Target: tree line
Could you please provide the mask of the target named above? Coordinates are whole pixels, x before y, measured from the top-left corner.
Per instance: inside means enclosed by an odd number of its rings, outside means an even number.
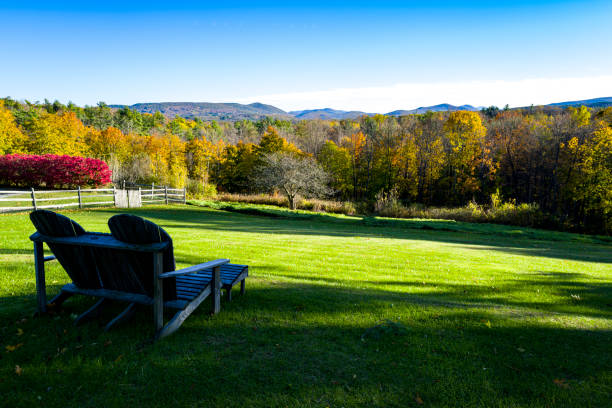
[[[113,109],[102,103],[91,107],[79,107],[72,104],[19,102],[6,98],[0,102],[0,153],[67,154],[105,159],[113,171],[114,178],[142,182],[154,182],[183,187],[188,179],[203,185],[212,184],[222,191],[244,193],[261,191],[267,185],[256,180],[267,173],[261,170],[267,162],[290,163],[270,155],[294,157],[295,167],[308,161],[311,169],[324,169],[328,190],[336,199],[371,203],[379,193],[392,193],[405,203],[419,203],[429,206],[463,206],[470,202],[487,203],[494,192],[507,201],[537,204],[544,211],[557,217],[563,223],[582,230],[604,232],[612,229],[612,108],[598,109],[578,108],[556,109],[529,108],[516,110],[488,108],[480,112],[431,112],[400,117],[378,115],[338,121],[313,120],[294,122],[270,118],[255,121],[221,122],[167,118],[160,114],[142,114],[127,108]]]

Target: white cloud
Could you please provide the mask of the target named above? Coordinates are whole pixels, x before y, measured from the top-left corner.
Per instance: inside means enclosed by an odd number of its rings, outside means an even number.
[[[558,78],[540,78],[516,80],[482,80],[455,82],[417,83],[401,83],[388,86],[355,88],[344,88],[316,91],[261,95],[240,99],[242,103],[262,102],[276,106],[287,111],[330,107],[337,109],[384,113],[398,109],[410,109],[442,103],[449,103],[455,105],[470,104],[474,106],[486,106],[495,105],[501,107],[508,104],[512,107],[545,104],[556,102],[612,96],[612,75],[592,77]]]

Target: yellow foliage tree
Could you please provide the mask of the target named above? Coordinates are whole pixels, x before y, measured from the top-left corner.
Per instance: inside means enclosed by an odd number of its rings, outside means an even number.
[[[398,170],[397,183],[399,186],[399,193],[415,199],[418,192],[418,176],[417,147],[414,135],[408,134],[403,137],[398,148],[394,150],[391,162],[393,167]]]
[[[362,158],[366,144],[366,138],[363,132],[359,131],[350,135],[352,136],[343,138],[340,145],[345,148],[349,153],[351,159],[350,164],[351,175],[353,190],[353,199],[357,200],[357,189],[359,184],[361,164]]]
[[[444,125],[444,129],[449,143],[448,161],[450,186],[452,194],[465,197],[477,191],[480,187],[478,173],[485,161],[484,154],[484,142],[486,129],[482,123],[480,115],[476,112],[466,111],[457,111],[451,113]]]
[[[281,151],[292,153],[298,155],[304,155],[304,153],[297,147],[292,143],[287,142],[287,140],[279,135],[277,130],[272,126],[268,126],[267,130],[263,134],[259,144],[257,147],[257,151],[258,155],[280,152]]]
[[[91,155],[102,160],[108,160],[112,155],[121,163],[125,162],[131,154],[132,148],[130,141],[131,138],[128,137],[120,130],[114,127],[110,127],[101,131],[91,128],[86,136],[86,142],[89,148]]]
[[[317,159],[325,171],[332,176],[332,185],[334,189],[346,195],[351,194],[353,189],[351,181],[351,167],[350,169],[351,158],[349,152],[346,148],[337,146],[333,141],[327,140],[318,154]]]
[[[25,145],[27,139],[21,131],[16,123],[13,115],[11,111],[5,108],[4,101],[0,101],[0,154],[23,153],[26,149]]]
[[[29,152],[36,154],[52,154],[82,156],[87,156],[90,151],[85,141],[87,135],[89,131],[77,117],[74,112],[64,112],[60,114],[54,114],[42,112],[39,117],[34,120],[30,129]]]
[[[194,179],[200,180],[204,183],[208,182],[211,164],[216,160],[219,160],[220,153],[223,149],[223,142],[221,141],[216,144],[211,143],[204,137],[200,138],[194,138],[186,144],[187,163],[189,176]]]
[[[565,176],[566,183],[564,189],[566,198],[570,198],[572,203],[579,205],[583,216],[595,216],[601,219],[597,220],[604,223],[604,230],[608,231],[612,230],[612,128],[601,123],[590,138],[581,143],[575,136],[566,143],[561,145],[562,154],[576,159],[572,162],[568,160],[563,162],[562,172]]]

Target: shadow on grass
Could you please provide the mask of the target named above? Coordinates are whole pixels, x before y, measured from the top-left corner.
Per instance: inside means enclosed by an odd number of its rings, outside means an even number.
[[[2,344],[24,343],[16,351],[4,354],[0,386],[6,406],[29,405],[40,395],[45,406],[181,405],[238,406],[407,406],[418,396],[433,406],[565,406],[578,405],[606,406],[612,360],[608,350],[612,332],[588,330],[517,321],[490,310],[411,302],[408,296],[405,305],[397,304],[398,296],[388,291],[331,287],[283,282],[250,288],[245,296],[224,304],[220,314],[211,318],[205,302],[175,335],[154,344],[146,341],[152,330],[151,309],[139,312],[131,324],[120,326],[109,333],[103,333],[98,321],[73,328],[71,314],[90,305],[90,298],[69,299],[62,314],[21,321],[30,313],[2,313]],[[406,329],[401,333],[382,330],[375,336],[367,336],[389,318]],[[11,372],[17,364],[24,370],[18,377]],[[29,302],[33,310],[34,297],[22,297]],[[17,300],[9,296],[2,303]]]
[[[338,217],[324,214],[310,214],[276,218],[239,214],[232,212],[197,208],[186,206],[177,206],[171,210],[150,208],[132,209],[125,211],[103,209],[98,211],[113,213],[129,212],[151,219],[171,231],[178,228],[241,232],[263,234],[316,235],[339,237],[366,237],[420,240],[477,246],[479,250],[488,249],[510,254],[535,256],[591,262],[612,263],[612,246],[607,237],[598,237],[488,224],[475,224],[436,220],[404,220]]]
[[[556,273],[546,272],[529,279],[496,281],[495,285],[476,284],[429,283],[422,281],[368,280],[340,279],[312,276],[274,275],[292,281],[321,282],[321,290],[342,293],[350,292],[358,295],[360,291],[366,291],[368,298],[383,301],[403,302],[410,304],[434,305],[455,308],[491,308],[502,309],[507,306],[511,307],[528,308],[522,311],[527,315],[539,315],[551,312],[560,314],[601,318],[612,318],[612,282],[601,279],[595,283],[592,277],[575,273]],[[555,296],[553,301],[537,301],[540,289],[545,297]],[[524,298],[526,294],[532,294],[532,300],[514,300],[519,297]],[[372,289],[369,285],[388,286],[387,288]],[[573,279],[588,278],[590,282],[578,282]],[[360,287],[348,289],[346,285],[355,285]]]
[[[29,255],[33,256],[33,250],[32,248],[24,249],[18,248],[14,249],[10,248],[0,248],[0,255]]]

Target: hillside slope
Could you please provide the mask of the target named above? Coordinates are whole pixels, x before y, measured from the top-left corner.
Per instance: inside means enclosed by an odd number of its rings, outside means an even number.
[[[242,104],[238,103],[181,102],[165,102],[161,103],[138,103],[127,107],[142,113],[151,113],[160,112],[168,117],[181,116],[189,119],[198,118],[204,120],[237,121],[246,119],[257,120],[266,117],[271,117],[289,120],[305,120],[316,119],[329,120],[356,119],[362,116],[375,114],[359,111],[348,111],[329,108],[301,110],[287,112],[274,106],[261,103]],[[411,110],[395,110],[384,114],[390,116],[401,116],[413,114],[422,114],[429,111],[436,112],[450,112],[462,110],[473,111],[480,111],[484,107],[477,107],[467,104],[458,106],[444,103],[436,105],[419,107]],[[583,105],[588,107],[597,108],[612,106],[612,97],[601,97],[584,100],[559,102],[539,106],[554,109]],[[127,105],[109,105],[114,108],[119,108]]]
[[[205,120],[222,120],[231,121],[247,119],[256,120],[268,116],[289,119],[292,117],[284,111],[273,106],[260,103],[245,104],[233,103],[186,102],[164,102],[162,103],[140,103],[128,106],[132,109],[144,113],[154,113],[158,111],[168,117],[181,116],[189,119],[198,118]],[[111,107],[119,108],[126,105],[111,105]]]

